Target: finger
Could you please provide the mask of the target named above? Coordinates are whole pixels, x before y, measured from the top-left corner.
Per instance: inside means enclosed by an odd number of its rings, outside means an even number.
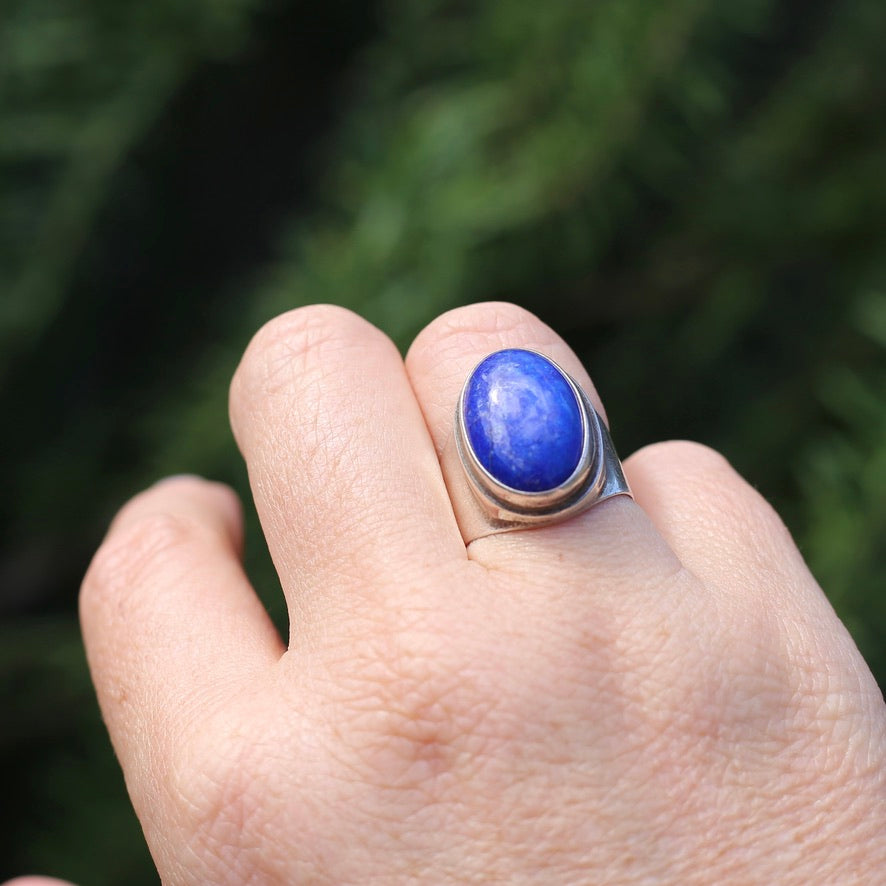
[[[606,416],[597,392],[578,358],[560,337],[531,313],[510,304],[491,303],[474,305],[449,312],[427,327],[418,337],[407,355],[407,368],[438,453],[442,454],[451,441],[456,401],[467,376],[483,357],[501,348],[528,348],[541,352],[563,367],[583,387],[601,416]],[[629,498],[621,496],[602,503],[581,514],[557,524],[479,538],[470,545],[471,556],[487,565],[508,568],[514,566],[526,574],[539,565],[557,564],[567,554],[572,565],[591,564],[595,569],[608,567],[633,576],[642,584],[644,572],[655,575],[680,568],[672,553],[640,509]],[[454,495],[459,493],[462,479],[454,474],[461,467],[444,458],[444,473]]]
[[[363,605],[374,607],[384,589],[421,582],[436,566],[465,557],[435,454],[398,351],[380,331],[348,310],[329,306],[313,306],[292,311],[263,327],[250,344],[231,385],[230,407],[232,426],[247,465],[258,512],[288,601],[293,628],[311,621],[327,624],[330,609],[352,611]]]
[[[69,882],[47,877],[37,876],[24,876],[5,882],[4,886],[74,886]]]
[[[624,463],[635,496],[690,573],[702,581],[703,596],[713,604],[721,630],[725,631],[720,652],[745,674],[756,674],[761,662],[790,662],[789,679],[796,697],[840,699],[840,721],[847,730],[852,722],[862,722],[882,706],[882,694],[860,656],[852,639],[819,586],[778,514],[732,467],[722,455],[704,445],[680,441],[671,441],[642,448]]]
[[[127,775],[145,770],[152,756],[163,758],[163,743],[184,729],[198,727],[211,707],[221,705],[237,688],[252,684],[273,668],[285,649],[242,570],[239,558],[241,523],[238,501],[228,488],[195,478],[174,478],[154,486],[128,503],[112,524],[84,579],[80,599],[80,612],[89,665],[110,736]]]
[[[740,476],[722,455],[706,446],[685,441],[669,441],[645,447],[627,459],[624,466],[636,500],[651,519],[687,568],[708,584],[713,592],[720,591],[733,600],[738,590],[744,598],[762,596],[772,603],[772,593],[808,598],[810,590],[823,601],[823,597],[782,520],[764,498]]]

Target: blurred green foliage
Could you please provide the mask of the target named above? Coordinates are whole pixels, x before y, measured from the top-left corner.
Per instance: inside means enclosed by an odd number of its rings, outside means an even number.
[[[197,471],[229,481],[246,497],[245,474],[226,427],[226,386],[244,344],[262,321],[298,304],[328,300],[349,306],[381,325],[402,347],[437,312],[468,301],[506,297],[534,310],[563,333],[585,359],[605,399],[621,452],[667,436],[693,437],[717,446],[776,504],[882,683],[886,675],[886,248],[886,7],[881,0],[744,0],[726,5],[698,0],[497,1],[415,0],[411,3],[179,0],[130,5],[105,0],[6,0],[0,12],[0,373],[5,421],[0,563],[0,684],[4,713],[0,732],[7,819],[0,838],[0,877],[34,868],[94,885],[156,881],[92,699],[75,620],[76,585],[109,515],[124,497],[163,472]],[[250,527],[249,568],[276,618],[284,617],[253,514]]]

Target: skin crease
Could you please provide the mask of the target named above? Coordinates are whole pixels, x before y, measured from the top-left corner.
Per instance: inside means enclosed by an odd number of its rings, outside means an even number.
[[[551,356],[579,381],[605,416],[589,377],[566,345],[535,317],[510,304],[481,304],[444,314],[422,332],[404,361],[381,332],[342,308],[302,308],[270,322],[252,341],[231,384],[231,420],[291,615],[288,643],[278,637],[242,572],[240,507],[228,489],[191,477],[171,478],[132,500],[115,520],[83,583],[81,615],[89,662],[108,729],[160,875],[166,884],[604,883],[609,884],[868,884],[886,882],[886,709],[875,681],[772,508],[716,453],[695,444],[671,441],[643,449],[624,463],[636,499],[616,498],[556,526],[482,538],[464,548],[437,459],[450,434],[454,403],[466,375],[482,356],[501,347],[530,347]]]

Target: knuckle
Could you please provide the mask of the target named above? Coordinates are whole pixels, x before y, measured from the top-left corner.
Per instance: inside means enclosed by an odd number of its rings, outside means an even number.
[[[536,317],[524,308],[506,302],[487,302],[453,309],[445,313],[429,324],[418,336],[410,349],[408,360],[438,363],[441,356],[452,357],[488,350],[491,342],[498,342],[503,346],[531,337],[534,341],[537,337],[539,322]]]
[[[342,349],[351,338],[356,327],[366,328],[370,325],[349,310],[331,305],[313,305],[295,309],[270,320],[254,335],[241,360],[232,382],[232,392],[271,394],[290,385],[294,379],[305,376],[324,364],[325,358]]]
[[[718,451],[704,444],[686,440],[670,440],[650,444],[637,451],[629,460],[643,463],[655,470],[669,469],[674,466],[683,467],[694,472],[720,472],[727,471],[733,475],[734,470],[727,458]]]
[[[112,532],[99,549],[90,566],[83,583],[81,597],[88,603],[116,596],[121,592],[139,584],[159,566],[175,557],[176,553],[193,539],[197,531],[192,521],[177,515],[166,513],[157,513],[138,518],[128,525]]]
[[[505,302],[488,302],[454,309],[443,315],[437,323],[440,336],[470,332],[485,334],[506,334],[538,322],[534,315],[527,310],[517,305]]]

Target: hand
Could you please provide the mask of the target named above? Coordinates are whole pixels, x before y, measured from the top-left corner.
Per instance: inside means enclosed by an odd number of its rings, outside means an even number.
[[[583,385],[603,414],[589,377],[566,345],[536,318],[513,306],[487,304],[461,309],[439,318],[421,334],[404,362],[381,332],[343,309],[313,306],[277,318],[254,337],[232,384],[231,419],[291,616],[288,644],[279,638],[240,567],[241,521],[238,504],[228,489],[189,477],[165,481],[132,500],[117,517],[86,578],[81,597],[84,635],[101,707],[134,804],[164,884],[657,883],[871,884],[886,879],[886,710],[878,687],[772,508],[713,451],[687,442],[661,443],[638,452],[624,465],[636,499],[615,498],[557,525],[482,538],[464,547],[438,458],[451,433],[454,405],[465,377],[482,356],[501,347],[533,347],[553,357]]]

